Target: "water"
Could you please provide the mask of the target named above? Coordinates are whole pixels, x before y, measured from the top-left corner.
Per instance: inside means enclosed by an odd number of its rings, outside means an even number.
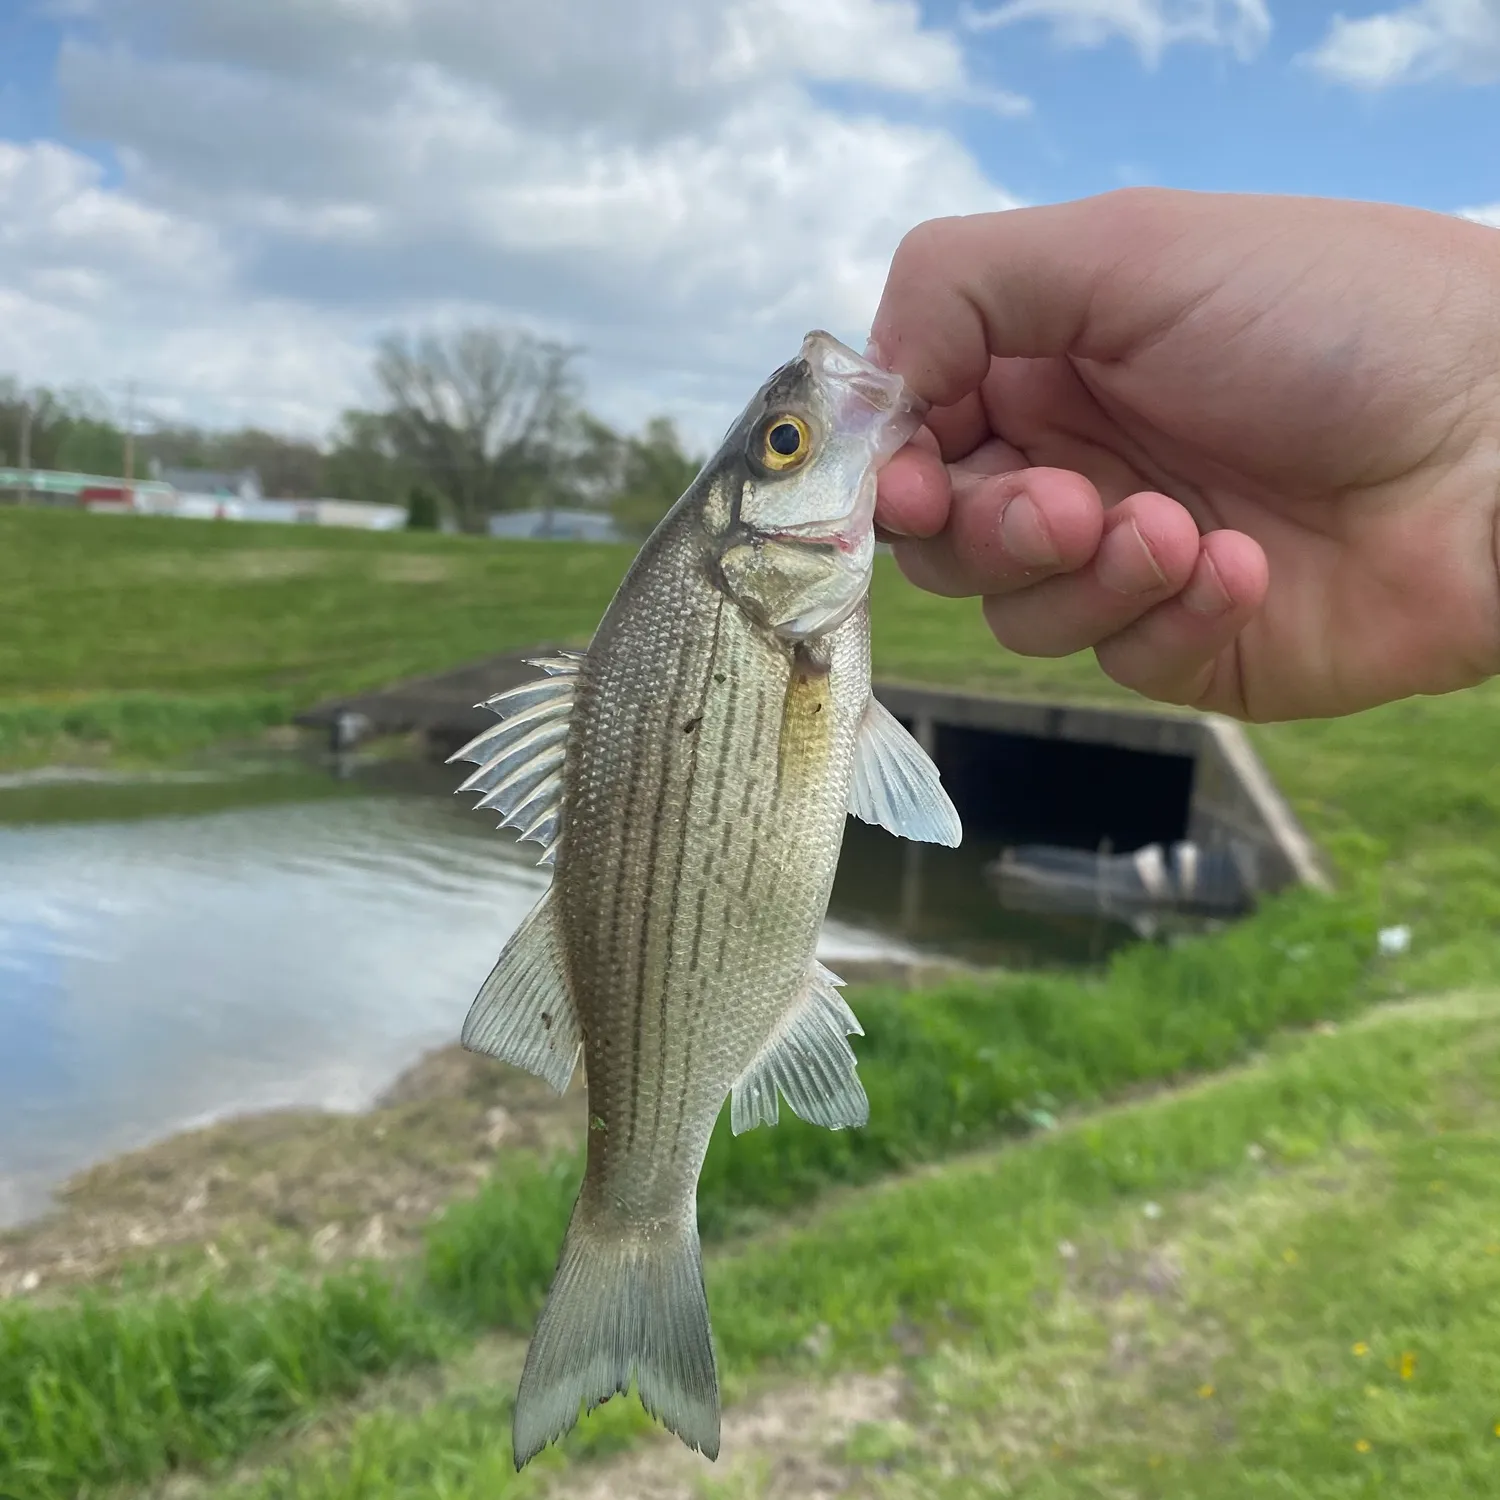
[[[154,778],[0,777],[0,1225],[43,1210],[51,1189],[82,1166],[216,1118],[281,1106],[362,1109],[425,1050],[455,1041],[469,1003],[504,942],[547,885],[533,846],[518,846],[453,796],[451,768],[372,764],[343,779],[296,763],[251,775]],[[946,953],[984,962],[1072,962],[1098,956],[1115,942],[1094,922],[1021,916],[1000,910],[980,873],[997,849],[972,840],[961,851],[918,849],[852,821],[820,955],[836,969],[840,959]]]

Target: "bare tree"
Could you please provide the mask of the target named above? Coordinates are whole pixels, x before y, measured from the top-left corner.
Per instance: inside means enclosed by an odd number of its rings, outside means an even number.
[[[460,527],[469,532],[484,531],[490,512],[523,506],[545,472],[548,456],[571,407],[574,388],[571,366],[575,351],[519,331],[483,326],[463,329],[451,334],[393,335],[381,343],[374,372],[388,400],[391,437],[398,451],[449,503]]]

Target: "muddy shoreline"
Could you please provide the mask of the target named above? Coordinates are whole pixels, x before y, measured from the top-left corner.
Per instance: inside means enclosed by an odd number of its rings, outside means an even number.
[[[80,1286],[108,1286],[141,1279],[160,1286],[226,1263],[252,1279],[258,1266],[323,1265],[354,1257],[399,1258],[418,1248],[423,1225],[448,1202],[473,1192],[504,1150],[557,1151],[582,1141],[586,1091],[577,1083],[561,1098],[528,1074],[453,1046],[430,1051],[399,1076],[363,1114],[286,1109],[229,1118],[98,1163],[63,1183],[50,1213],[0,1234],[0,1298],[38,1297]],[[969,970],[951,963],[874,960],[839,963],[848,982],[922,986]]]

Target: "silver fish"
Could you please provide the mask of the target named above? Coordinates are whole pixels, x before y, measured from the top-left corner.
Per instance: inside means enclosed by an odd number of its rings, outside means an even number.
[[[639,552],[586,652],[537,660],[546,676],[487,701],[502,720],[455,755],[481,767],[463,783],[556,865],[551,887],[503,950],[464,1023],[463,1045],[529,1070],[563,1091],[583,1054],[588,1088],[587,1167],[550,1293],[527,1355],[512,1419],[518,1469],[590,1409],[635,1383],[644,1407],[694,1449],[717,1457],[720,1403],[696,1223],[696,1186],[713,1126],[728,1095],[734,1133],[778,1121],[778,1093],[801,1118],[834,1129],[865,1124],[869,1108],[847,1037],[861,1028],[816,954],[848,812],[906,837],[957,846],[960,824],[931,760],[871,694],[868,607],[876,470],[920,425],[922,410],[899,381],[820,331],[757,392],[714,456]]]

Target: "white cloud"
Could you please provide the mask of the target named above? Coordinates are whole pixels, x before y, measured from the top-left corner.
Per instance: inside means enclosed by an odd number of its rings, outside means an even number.
[[[328,413],[312,392],[348,386],[351,372],[317,332],[322,321],[307,309],[237,295],[233,259],[210,226],[155,208],[103,183],[103,168],[89,157],[48,141],[22,146],[0,140],[0,367],[31,382],[91,386],[117,398],[126,380],[135,380],[157,397],[154,409],[167,418],[195,413],[208,420],[234,422],[258,413],[304,431],[321,429]]]
[[[103,172],[95,161],[54,143],[42,142],[23,146],[0,140],[0,278],[13,287],[25,287],[32,278],[78,276],[107,267],[129,268],[132,277],[150,284],[180,286],[183,279],[213,277],[223,266],[213,235],[200,226],[186,223],[102,187]]]
[[[1500,79],[1500,0],[1422,0],[1416,4],[1354,20],[1336,14],[1322,43],[1302,59],[1333,80],[1369,90],[1450,75],[1466,82],[1481,83]]]
[[[110,187],[91,159],[52,146],[0,148],[0,274],[11,300],[0,312],[0,365],[36,379],[138,377],[162,409],[312,426],[361,397],[370,341],[388,326],[478,318],[520,323],[587,347],[593,396],[609,415],[629,423],[665,407],[710,441],[757,381],[815,324],[861,338],[894,244],[920,218],[1009,205],[944,123],[952,103],[1020,107],[969,73],[954,36],[926,26],[911,0],[588,0],[541,6],[512,0],[265,0],[253,9],[177,0],[111,0],[64,49],[59,78],[72,127],[113,147],[122,181]],[[22,172],[45,175],[47,192],[6,185]],[[899,120],[886,111],[892,94],[905,100]]]
[[[1500,202],[1488,205],[1458,209],[1458,216],[1479,224],[1500,229]]]
[[[1272,22],[1265,0],[1008,0],[991,11],[966,10],[965,23],[973,30],[985,30],[1032,21],[1049,21],[1058,44],[1076,47],[1098,47],[1117,36],[1132,45],[1147,64],[1154,66],[1168,47],[1189,42],[1226,48],[1245,61],[1259,53],[1271,34]]]

